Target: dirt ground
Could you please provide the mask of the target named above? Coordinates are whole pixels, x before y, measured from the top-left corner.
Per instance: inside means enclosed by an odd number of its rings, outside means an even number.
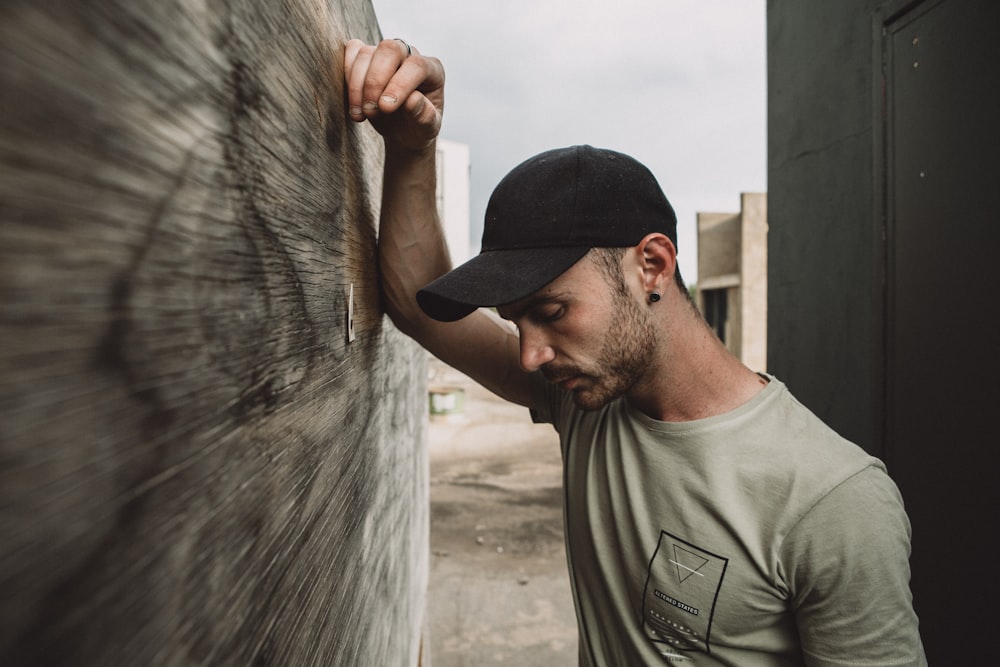
[[[459,410],[449,403],[445,415],[432,415],[429,429],[431,465],[431,553],[428,599],[431,667],[455,667],[493,665],[568,667],[577,665],[577,630],[566,566],[562,525],[561,464],[557,437],[551,426],[532,424],[527,410],[502,401],[458,373],[433,360],[430,384],[433,389],[449,388],[448,398],[459,401]]]

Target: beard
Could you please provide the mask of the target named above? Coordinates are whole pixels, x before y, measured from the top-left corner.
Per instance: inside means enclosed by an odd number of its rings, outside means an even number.
[[[547,378],[580,378],[580,382],[573,389],[573,399],[577,406],[584,410],[591,411],[597,410],[624,395],[650,370],[657,339],[655,328],[647,312],[641,309],[632,298],[616,291],[613,305],[614,309],[612,324],[605,332],[599,355],[591,368],[573,367],[555,367],[542,369]]]

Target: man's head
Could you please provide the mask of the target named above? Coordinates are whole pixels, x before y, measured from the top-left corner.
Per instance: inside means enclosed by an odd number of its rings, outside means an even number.
[[[650,171],[630,156],[584,145],[543,152],[514,168],[495,189],[487,208],[481,254],[418,291],[417,299],[424,312],[438,320],[454,322],[482,306],[496,306],[517,301],[541,289],[580,260],[593,248],[632,247],[653,231],[665,234],[676,247],[676,218],[672,208]]]
[[[547,380],[570,392],[579,407],[589,410],[597,409],[627,392],[654,368],[653,361],[666,332],[659,330],[650,304],[633,280],[626,282],[623,273],[626,256],[634,271],[636,258],[634,253],[624,253],[616,249],[595,248],[555,280],[523,299],[497,307],[497,313],[517,326],[520,349],[520,366],[527,372],[540,371]]]

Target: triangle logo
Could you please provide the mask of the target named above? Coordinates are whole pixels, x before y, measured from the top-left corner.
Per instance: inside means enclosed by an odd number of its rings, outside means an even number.
[[[691,551],[685,549],[674,543],[673,547],[674,553],[674,557],[670,562],[675,566],[677,575],[678,583],[682,583],[692,576],[705,577],[698,571],[709,562],[707,559]]]

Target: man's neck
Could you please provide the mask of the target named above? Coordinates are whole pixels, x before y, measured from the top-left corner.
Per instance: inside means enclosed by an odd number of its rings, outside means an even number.
[[[628,392],[627,399],[638,409],[654,419],[669,422],[686,422],[726,413],[749,401],[766,386],[767,380],[742,364],[722,343],[697,312],[686,303],[674,304],[673,314],[664,324],[666,331],[655,362],[648,373]]]

